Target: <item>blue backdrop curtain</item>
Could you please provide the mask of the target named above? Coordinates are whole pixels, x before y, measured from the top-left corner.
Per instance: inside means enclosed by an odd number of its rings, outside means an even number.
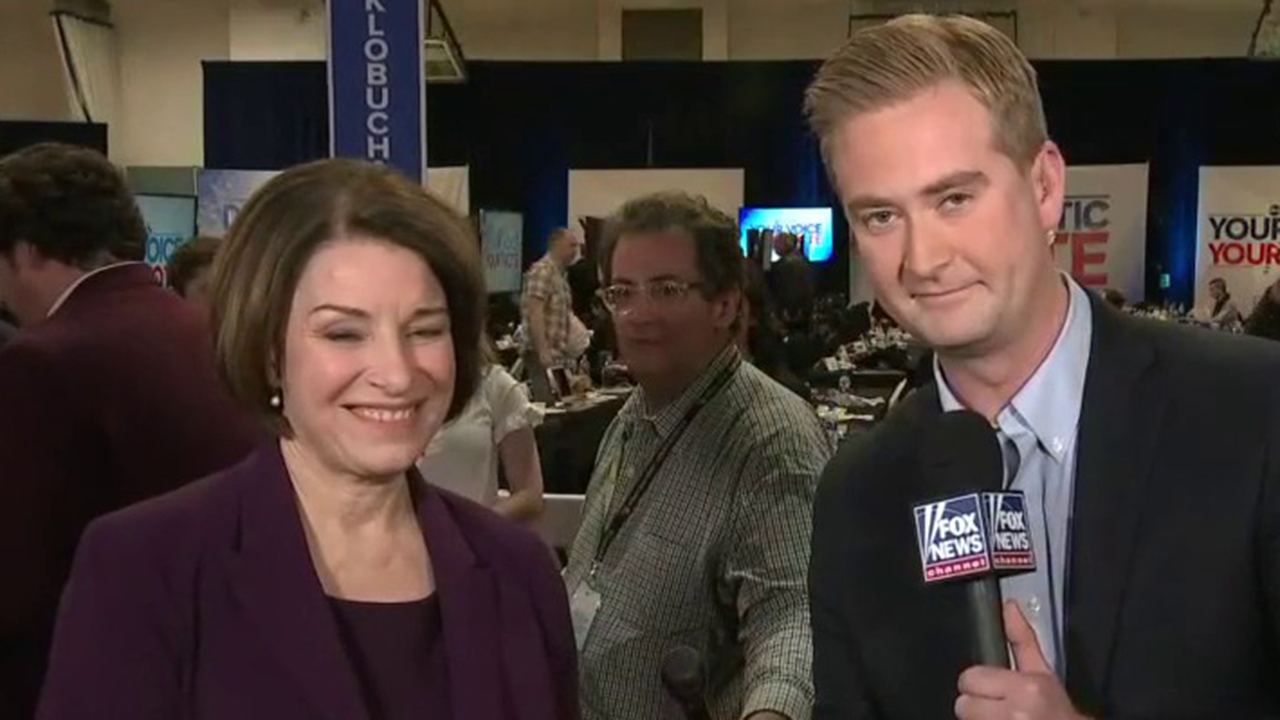
[[[0,157],[37,143],[48,142],[58,142],[82,146],[94,149],[104,154],[108,153],[107,125],[102,123],[31,121],[10,121],[0,120]]]
[[[428,95],[428,156],[431,166],[470,164],[472,208],[512,209],[525,213],[526,263],[544,251],[546,234],[566,217],[568,169],[737,167],[745,172],[744,200],[747,205],[806,206],[836,204],[814,143],[799,112],[803,90],[816,68],[815,61],[711,63],[574,63],[470,62],[467,84],[431,86]],[[1243,60],[1197,60],[1189,61],[1053,61],[1037,63],[1051,132],[1072,164],[1150,162],[1147,259],[1148,297],[1190,302],[1193,293],[1199,165],[1280,163],[1280,64]],[[205,165],[212,168],[275,169],[327,155],[327,96],[323,62],[238,63],[210,62],[205,63]],[[844,288],[848,254],[843,252],[820,273],[827,288]],[[1167,292],[1159,288],[1160,273],[1169,273],[1172,283]],[[838,238],[848,232],[837,212]]]
[[[214,169],[275,170],[303,162],[328,156],[328,99],[326,66],[321,62],[204,62],[204,115],[205,167]]]
[[[814,69],[810,62],[713,64],[519,63],[471,62],[467,84],[430,86],[428,93],[428,163],[433,166],[470,165],[472,208],[517,210],[525,215],[525,263],[544,252],[547,233],[564,222],[568,212],[567,175],[569,169],[682,168],[743,168],[747,204],[822,207],[833,203],[814,141],[808,136],[798,109],[803,89]],[[205,92],[205,166],[210,168],[275,169],[327,155],[327,99],[324,63],[204,63]],[[820,272],[825,285],[838,289],[846,287],[847,259],[842,253]],[[845,233],[842,217],[835,232]]]

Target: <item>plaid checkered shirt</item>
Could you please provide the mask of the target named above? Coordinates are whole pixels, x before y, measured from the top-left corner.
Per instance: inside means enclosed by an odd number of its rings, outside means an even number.
[[[545,256],[532,265],[526,273],[521,300],[521,313],[524,326],[524,351],[530,353],[535,351],[532,336],[532,326],[530,322],[530,307],[535,303],[543,303],[546,338],[553,363],[566,362],[569,335],[571,307],[571,294],[565,271],[549,256]]]
[[[707,665],[707,698],[713,719],[733,720],[767,709],[797,720],[808,720],[812,705],[812,645],[806,583],[813,501],[817,479],[832,449],[812,409],[801,399],[743,361],[720,393],[710,400],[688,426],[606,553],[590,585],[601,594],[601,605],[585,641],[580,660],[584,720],[652,720],[684,717],[662,687],[659,673],[666,652],[685,644],[701,651]],[[591,571],[604,528],[664,438],[675,431],[686,413],[723,368],[738,361],[738,352],[730,345],[677,401],[653,415],[646,414],[643,389],[633,393],[605,435],[586,500],[582,525],[564,575],[570,594]]]

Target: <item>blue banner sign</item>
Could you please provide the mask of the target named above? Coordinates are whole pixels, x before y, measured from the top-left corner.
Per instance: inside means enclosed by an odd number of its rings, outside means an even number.
[[[331,155],[358,158],[393,166],[421,183],[425,164],[425,89],[423,73],[423,34],[421,20],[421,0],[328,0],[328,67],[329,75]]]

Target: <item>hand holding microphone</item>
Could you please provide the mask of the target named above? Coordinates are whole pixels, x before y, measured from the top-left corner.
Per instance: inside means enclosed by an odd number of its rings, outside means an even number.
[[[955,703],[955,712],[958,720],[980,720],[1015,717],[1024,717],[1030,720],[1085,720],[1084,716],[1076,713],[1065,690],[1045,658],[1034,631],[1014,602],[1005,602],[1003,608],[1004,626],[1017,670],[978,665],[968,669],[960,676],[958,686],[960,694]]]
[[[1031,720],[1080,720],[1063,687],[1044,657],[1033,629],[1015,604],[1002,602],[999,575],[1035,570],[1034,553],[1027,528],[1025,500],[1020,492],[1003,491],[1003,456],[994,430],[985,418],[971,411],[945,412],[925,437],[920,459],[927,500],[913,507],[925,584],[960,581],[965,586],[974,665],[960,675],[955,712],[960,720],[980,720],[1015,717]],[[1010,670],[1010,649],[1018,669]]]

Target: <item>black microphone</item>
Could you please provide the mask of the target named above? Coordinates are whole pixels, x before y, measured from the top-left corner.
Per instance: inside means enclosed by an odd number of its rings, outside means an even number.
[[[945,412],[925,431],[919,456],[924,500],[913,507],[917,539],[925,583],[959,582],[964,585],[975,663],[1007,668],[1010,664],[1004,627],[999,575],[1033,570],[1035,562],[1026,525],[1025,501],[1020,492],[1003,491],[1003,456],[995,431],[985,417],[970,411]]]
[[[686,646],[677,646],[666,653],[661,670],[661,679],[666,690],[679,704],[687,720],[710,720],[710,714],[704,697],[705,669],[701,654],[693,648]]]

